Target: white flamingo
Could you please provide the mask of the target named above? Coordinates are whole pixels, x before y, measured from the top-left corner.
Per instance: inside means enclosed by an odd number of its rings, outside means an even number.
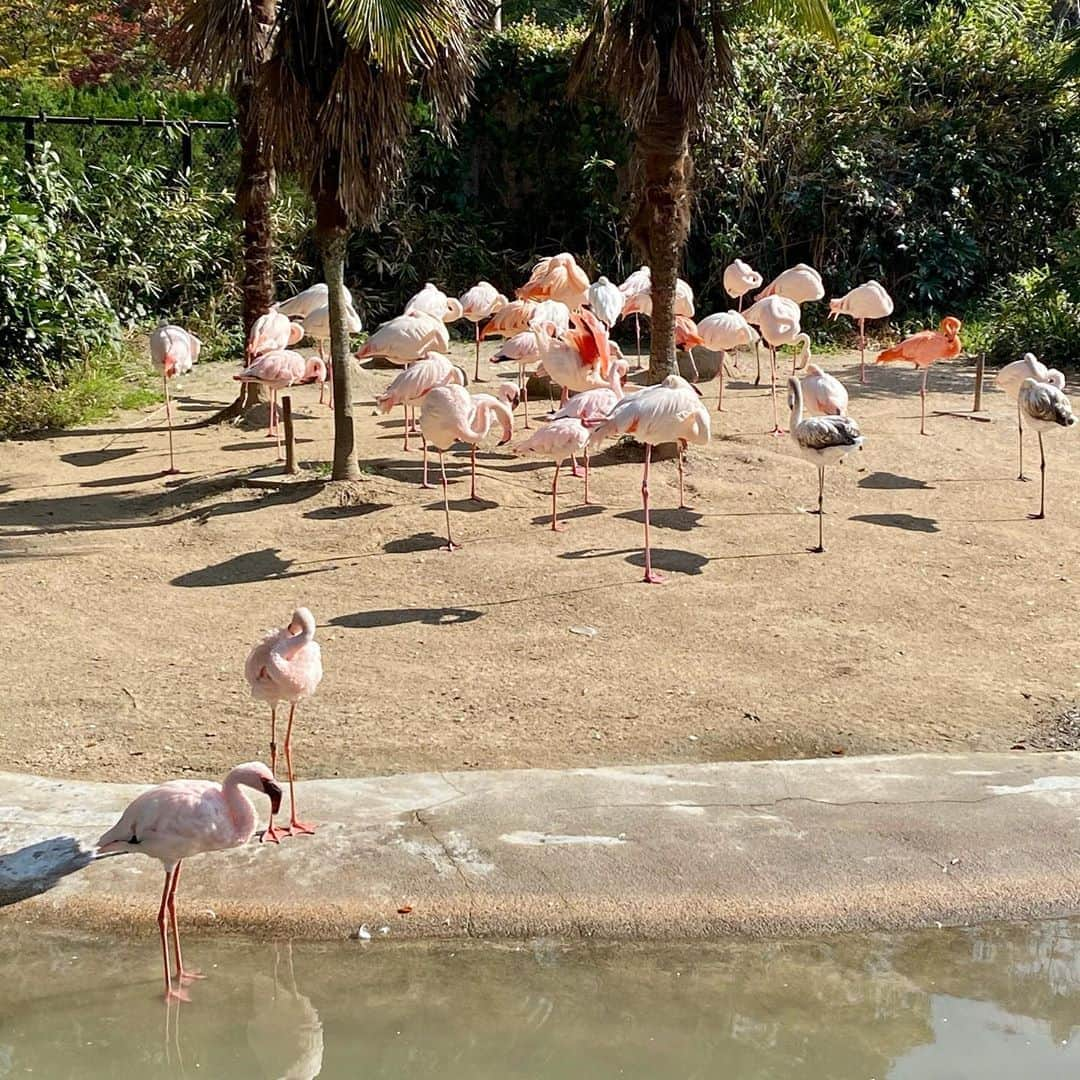
[[[1038,360],[1035,355],[1029,352],[1020,359],[1004,366],[995,377],[995,383],[1017,406],[1018,448],[1019,463],[1018,480],[1026,482],[1029,478],[1024,475],[1023,456],[1023,418],[1019,400],[1019,390],[1025,379],[1032,378],[1039,382],[1049,383],[1063,391],[1065,387],[1065,377],[1059,370],[1047,367]]]
[[[459,300],[463,316],[474,325],[475,349],[475,358],[474,379],[479,380],[480,346],[481,338],[480,323],[508,304],[508,298],[497,291],[495,287],[488,282],[482,280],[462,294]]]
[[[839,380],[815,364],[809,364],[801,381],[806,410],[809,415],[846,415],[849,397],[846,389]]]
[[[1040,511],[1030,517],[1041,520],[1045,518],[1045,486],[1046,464],[1043,437],[1044,433],[1062,428],[1069,428],[1076,424],[1070,400],[1062,390],[1052,383],[1040,382],[1033,378],[1027,378],[1021,384],[1018,394],[1019,407],[1029,427],[1037,432],[1040,452]]]
[[[614,326],[622,313],[626,298],[620,288],[616,286],[605,276],[601,276],[588,289],[588,303],[590,308],[609,330]]]
[[[770,351],[771,377],[771,394],[774,423],[773,434],[778,435],[784,433],[779,424],[776,396],[777,349],[786,344],[801,346],[793,359],[792,373],[807,363],[810,357],[810,338],[801,331],[801,313],[798,303],[784,296],[771,295],[757,301],[742,314],[748,322],[757,326]]]
[[[760,338],[759,334],[738,310],[713,314],[703,319],[697,324],[698,334],[702,338],[705,348],[722,353],[718,373],[719,385],[718,410],[722,410],[722,400],[725,376],[725,365],[727,354],[739,346],[753,344],[756,348]]]
[[[169,383],[170,379],[190,372],[201,351],[201,342],[196,336],[176,325],[166,324],[154,329],[149,338],[149,347],[152,366],[162,375],[168,431],[169,453],[169,467],[165,475],[176,474],[173,444],[173,427]]]

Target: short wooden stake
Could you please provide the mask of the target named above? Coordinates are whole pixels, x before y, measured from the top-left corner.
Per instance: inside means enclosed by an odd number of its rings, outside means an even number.
[[[985,364],[985,354],[981,352],[977,355],[976,362],[976,368],[974,398],[972,412],[977,413],[981,412],[984,370]]]
[[[285,473],[292,475],[298,474],[300,470],[296,462],[295,445],[295,435],[292,411],[291,395],[283,395],[281,400],[282,416],[285,438]]]

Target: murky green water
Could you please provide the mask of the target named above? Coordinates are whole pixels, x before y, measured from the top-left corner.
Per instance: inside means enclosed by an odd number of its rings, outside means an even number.
[[[954,1080],[1080,1076],[1080,923],[1061,922],[886,936],[850,936],[824,942],[659,946],[567,945],[545,941],[513,946],[407,945],[386,938],[328,946],[249,943],[190,937],[185,958],[211,975],[192,989],[192,1003],[167,1008],[159,998],[156,943],[152,936],[119,942],[21,929],[11,919],[0,925],[0,1077],[95,1078],[392,1078],[455,1080],[494,1078],[724,1078],[728,1080]]]

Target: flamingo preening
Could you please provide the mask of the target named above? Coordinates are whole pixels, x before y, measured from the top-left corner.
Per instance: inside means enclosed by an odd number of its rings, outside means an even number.
[[[926,435],[925,424],[927,381],[930,366],[938,360],[957,358],[963,349],[959,334],[962,324],[958,318],[949,316],[942,319],[938,330],[925,330],[911,336],[878,354],[874,363],[910,362],[923,372],[920,388],[921,409],[920,435]]]
[[[577,311],[586,303],[590,281],[585,271],[581,268],[572,254],[564,252],[539,261],[533,268],[528,283],[516,290],[516,298],[535,301],[554,300],[564,303],[570,310]]]
[[[829,318],[834,319],[842,315],[846,315],[857,320],[859,325],[860,381],[864,385],[867,381],[865,370],[865,349],[866,345],[865,324],[868,319],[887,318],[894,311],[894,302],[883,286],[874,279],[853,289],[842,297],[831,299]]]
[[[155,329],[148,338],[152,366],[162,375],[168,431],[169,451],[169,466],[164,475],[176,474],[173,443],[173,429],[171,403],[169,389],[169,380],[180,375],[187,374],[198,359],[201,349],[201,342],[196,336],[176,325],[166,324]]]
[[[747,322],[757,327],[770,352],[771,377],[770,388],[774,426],[771,433],[778,435],[784,433],[779,423],[776,395],[777,349],[783,345],[790,344],[800,346],[800,350],[793,358],[792,373],[808,362],[810,355],[810,340],[807,334],[801,332],[801,313],[798,303],[789,298],[774,294],[758,300],[742,314]]]
[[[806,369],[806,373],[800,381],[806,410],[809,415],[841,416],[846,414],[849,400],[847,390],[838,379],[815,364],[809,364]]]

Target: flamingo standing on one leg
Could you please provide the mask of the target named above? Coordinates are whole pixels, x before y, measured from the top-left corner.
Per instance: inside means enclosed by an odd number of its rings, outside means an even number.
[[[316,626],[315,620],[309,609],[301,607],[295,610],[288,626],[267,632],[246,658],[244,672],[254,698],[269,703],[271,708],[271,768],[276,770],[276,709],[283,700],[290,703],[284,749],[290,792],[290,825],[283,830],[278,830],[272,821],[277,808],[273,809],[262,839],[277,843],[279,835],[312,834],[315,828],[297,819],[291,745],[291,736],[297,703],[313,695],[323,676],[320,646],[314,641]]]
[[[320,359],[326,364],[330,382],[329,407],[333,408],[333,362],[327,362],[326,351],[330,344],[331,335],[329,306],[327,302],[310,311],[303,321],[304,336],[315,341]],[[363,324],[355,310],[351,294],[343,289],[344,310],[347,335],[351,336],[362,332]],[[320,403],[323,397],[320,388]]]
[[[158,915],[166,1000],[189,1001],[184,984],[203,976],[184,968],[180,947],[175,899],[183,859],[203,853],[230,849],[247,843],[255,833],[256,810],[241,789],[244,785],[269,796],[273,814],[280,806],[282,791],[271,770],[260,762],[250,762],[232,768],[222,784],[204,780],[174,780],[143,792],[130,803],[116,824],[99,838],[97,847],[100,854],[132,852],[161,860],[166,874]],[[167,936],[170,924],[175,958],[177,986],[173,988]]]
[[[925,435],[925,403],[927,388],[927,380],[930,367],[937,360],[957,358],[964,348],[958,335],[963,323],[957,318],[950,316],[943,318],[937,331],[928,330],[917,333],[878,354],[876,364],[907,361],[923,372],[920,389],[921,409],[920,435]]]
[[[589,286],[587,297],[588,306],[609,331],[618,320],[622,312],[626,298],[620,288],[616,286],[605,276],[600,276],[595,283]]]
[[[801,347],[793,359],[792,374],[810,359],[810,340],[807,334],[801,332],[801,313],[798,303],[789,298],[777,295],[771,295],[757,301],[743,313],[747,322],[757,326],[770,351],[771,374],[770,387],[774,425],[771,433],[775,435],[784,434],[779,424],[778,408],[776,399],[777,349],[783,345],[790,344]]]
[[[865,349],[866,345],[865,326],[867,319],[887,318],[894,311],[894,302],[882,285],[874,279],[857,287],[842,297],[831,299],[829,317],[834,319],[843,314],[856,319],[859,325],[860,381],[864,385],[867,381],[865,370]]]
[[[707,444],[711,434],[709,413],[692,385],[678,375],[670,375],[662,381],[622,399],[608,417],[593,429],[589,446],[597,446],[606,438],[629,433],[645,445],[642,496],[644,516],[644,539],[645,583],[658,583],[664,579],[652,570],[651,559],[648,483],[652,446],[673,441],[678,444],[679,506],[684,509],[683,488],[683,453],[688,443]]]
[[[622,380],[618,377],[609,388],[598,388],[574,394],[562,407],[550,416],[552,421],[564,419],[577,419],[590,429],[605,420],[624,395]],[[589,505],[589,486],[590,466],[588,444],[583,448],[584,468],[584,504]],[[572,462],[576,468],[575,451],[571,450],[570,456]],[[621,362],[621,371],[625,374],[626,364]]]
[[[376,401],[380,413],[387,414],[400,403],[405,411],[404,436],[404,451],[410,450],[410,431],[408,410],[415,407],[429,391],[436,386],[454,383],[464,386],[469,382],[464,369],[454,364],[446,357],[438,353],[432,353],[412,363],[394,378],[383,393],[377,396]],[[428,455],[426,441],[423,447],[423,477],[421,487],[426,489],[431,486],[428,482]]]
[[[540,348],[535,334],[532,330],[519,333],[508,339],[499,351],[490,360],[493,365],[510,362],[518,364],[518,388],[524,404],[524,428],[530,428],[528,405],[528,375],[526,368],[531,364],[538,362],[540,357]]]
[[[563,416],[544,425],[515,449],[517,453],[527,456],[538,456],[552,459],[555,464],[551,493],[552,503],[551,531],[564,531],[567,525],[557,519],[557,498],[559,472],[565,459],[579,453],[585,454],[585,504],[588,505],[588,450],[590,431],[579,418]]]
[[[495,422],[500,425],[501,436],[498,445],[505,445],[513,435],[513,411],[518,404],[519,390],[509,382],[501,381],[494,394],[478,393],[472,395],[473,408],[479,412],[482,405],[487,419],[485,438],[489,437]],[[483,439],[470,445],[470,500],[478,500],[476,484],[477,480],[476,457],[478,446]]]
[[[846,414],[849,400],[847,390],[839,380],[815,364],[808,364],[806,374],[801,380],[801,385],[806,409],[809,415],[841,416]]]
[[[311,286],[276,305],[276,309],[282,314],[292,318],[304,319],[318,308],[326,306],[328,302],[328,286],[324,283],[319,283]],[[348,301],[351,305],[351,296]]]
[[[505,404],[487,395],[479,403],[462,387],[454,385],[434,387],[422,399],[420,424],[424,439],[434,445],[438,451],[447,529],[447,545],[442,549],[452,553],[459,546],[452,540],[448,495],[448,483],[445,471],[444,454],[455,442],[463,442],[472,446],[486,438],[492,424],[497,421],[503,423],[504,437],[498,445],[505,445],[512,433],[512,414]]]
[[[169,388],[169,379],[190,372],[201,351],[201,342],[196,336],[176,325],[167,324],[158,327],[150,334],[149,343],[152,366],[162,375],[165,400],[169,445],[169,466],[164,475],[177,474],[174,460],[172,415]]]
[[[825,550],[823,543],[823,495],[825,466],[838,462],[852,450],[861,450],[864,440],[855,421],[846,416],[803,417],[803,400],[802,385],[796,377],[788,379],[790,418],[790,434],[800,456],[818,469],[819,487],[817,513],[819,517],[819,543],[814,552],[822,554]]]
[[[1046,463],[1043,433],[1061,428],[1069,428],[1077,422],[1069,399],[1062,390],[1052,383],[1040,382],[1033,378],[1026,378],[1021,385],[1018,394],[1019,407],[1029,426],[1037,432],[1040,452],[1040,512],[1029,517],[1040,520],[1045,518],[1045,485]]]
[[[742,313],[745,295],[759,288],[763,285],[763,276],[743,260],[737,258],[726,267],[723,276],[723,286],[728,295],[737,300],[737,312]],[[753,343],[755,348],[756,370],[755,386],[761,383],[761,370],[759,341],[755,339]]]
[[[740,345],[753,343],[756,348],[761,336],[739,311],[728,311],[707,316],[698,323],[698,332],[705,348],[722,353],[718,373],[719,387],[717,411],[723,411],[722,404],[727,354]]]
[[[280,429],[277,424],[277,396],[280,391],[300,382],[313,381],[325,382],[327,372],[324,362],[318,358],[305,359],[302,355],[292,350],[280,349],[259,355],[247,368],[232,377],[236,380],[247,383],[257,383],[267,386],[270,391],[270,427],[267,435],[276,439],[278,458],[282,457]]]
[[[825,292],[821,275],[817,270],[805,263],[801,263],[780,273],[754,299],[760,300],[770,296],[778,296],[788,298],[799,304],[818,301],[824,298]]]
[[[428,281],[421,291],[414,295],[407,303],[404,310],[404,315],[413,315],[419,312],[425,313],[446,323],[451,323],[461,318],[463,314],[463,306],[457,299],[448,295],[432,283]]]
[[[1064,391],[1066,385],[1063,373],[1056,369],[1048,368],[1030,352],[1024,354],[1021,360],[1005,365],[997,374],[994,381],[1006,394],[1012,400],[1016,402],[1017,414],[1019,470],[1017,480],[1028,481],[1024,473],[1023,460],[1023,427],[1022,412],[1019,401],[1019,393],[1020,387],[1025,379],[1032,378],[1039,382],[1049,383]]]
[[[533,267],[530,278],[525,285],[516,290],[517,299],[540,301],[549,299],[564,303],[571,310],[577,311],[586,303],[589,279],[572,254],[565,252],[541,260]]]
[[[481,337],[480,323],[508,304],[508,298],[499,292],[488,282],[482,280],[465,292],[459,299],[462,315],[474,325],[475,347],[475,359],[474,380],[479,380],[480,348]]]
[[[246,349],[246,359],[248,363],[263,353],[287,348],[299,342],[304,337],[304,328],[300,323],[292,321],[276,308],[272,308],[255,320],[249,333]]]
[[[625,298],[623,310],[624,315],[628,314],[625,309],[625,303],[642,292],[649,292],[651,288],[651,269],[646,265],[642,265],[639,269],[631,273],[619,287]],[[640,313],[633,311],[635,322],[636,344],[635,370],[640,370],[642,357],[641,348]]]

